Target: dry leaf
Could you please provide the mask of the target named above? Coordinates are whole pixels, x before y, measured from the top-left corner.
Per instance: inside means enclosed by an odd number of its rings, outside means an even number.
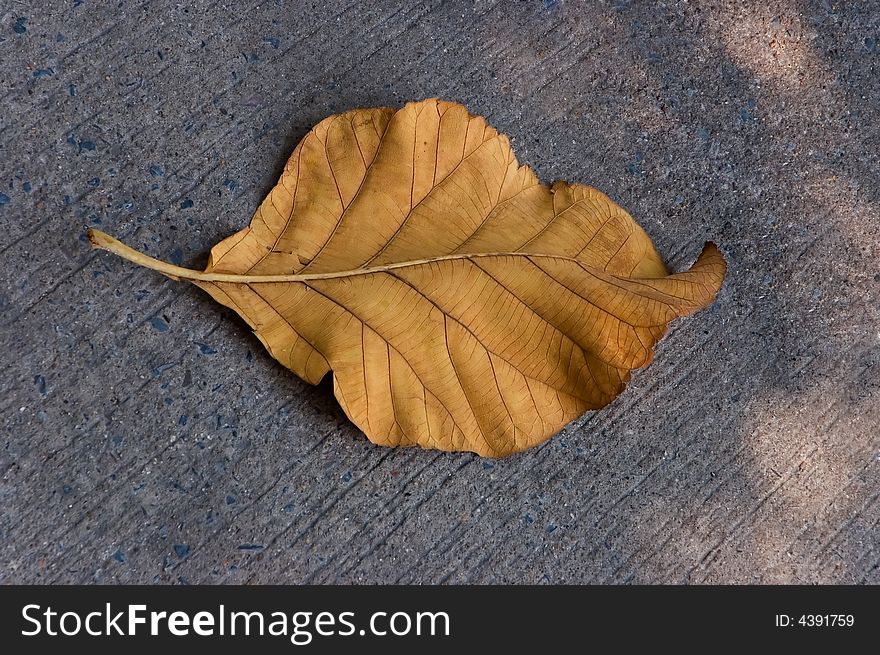
[[[518,165],[507,138],[457,104],[428,99],[397,110],[386,108],[351,111],[324,119],[297,145],[279,181],[256,212],[250,226],[214,246],[205,272],[192,271],[154,260],[93,229],[92,243],[176,279],[190,280],[244,318],[275,359],[313,385],[333,370],[335,395],[350,419],[375,443],[388,446],[413,445],[499,457],[540,444],[585,411],[603,407],[620,393],[632,370],[650,362],[653,348],[671,320],[712,303],[727,269],[718,248],[708,243],[691,270],[669,276],[649,237],[626,212],[593,187],[565,183],[543,186],[529,167]]]

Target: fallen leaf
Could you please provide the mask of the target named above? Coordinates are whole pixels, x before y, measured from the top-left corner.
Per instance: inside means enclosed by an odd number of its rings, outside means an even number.
[[[314,385],[332,370],[336,397],[350,419],[375,443],[387,446],[414,445],[498,457],[540,444],[584,412],[604,407],[622,391],[631,371],[651,361],[653,347],[671,320],[711,304],[725,276],[725,258],[709,243],[690,270],[670,276],[648,236],[629,215],[602,193],[588,186],[558,182],[548,189],[529,168],[518,164],[507,138],[457,104],[429,99],[402,107],[355,110],[321,120],[296,147],[278,182],[256,212],[250,226],[214,246],[204,273],[157,261],[94,229],[88,234],[93,244],[172,277],[191,281],[243,317],[275,359]]]

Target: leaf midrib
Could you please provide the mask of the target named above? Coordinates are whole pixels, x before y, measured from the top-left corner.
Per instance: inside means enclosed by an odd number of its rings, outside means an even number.
[[[516,251],[481,253],[460,253],[406,261],[366,268],[360,268],[334,272],[279,275],[256,275],[229,273],[211,273],[180,267],[144,254],[99,230],[89,229],[88,236],[93,245],[112,252],[123,258],[150,269],[155,270],[176,279],[184,279],[205,282],[222,282],[243,284],[264,283],[299,282],[345,278],[363,275],[367,275],[444,261],[465,260],[495,257],[517,257],[555,259],[573,262],[583,267],[585,262],[568,256]]]

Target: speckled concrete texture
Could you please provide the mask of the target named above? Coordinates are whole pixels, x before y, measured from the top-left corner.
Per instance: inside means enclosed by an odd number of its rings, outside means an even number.
[[[2,371],[0,465],[0,582],[52,583],[478,582],[605,583],[880,582],[880,3],[831,1],[693,2],[216,2],[211,3],[48,1],[5,3],[0,13],[0,287]],[[392,105],[432,96],[461,101],[511,137],[515,152],[543,178],[591,183],[610,194],[644,225],[673,269],[691,264],[705,240],[716,240],[730,260],[729,277],[713,307],[675,323],[649,366],[612,405],[573,424],[540,448],[506,459],[373,447],[344,417],[327,382],[311,388],[271,360],[242,321],[197,290],[89,249],[83,231],[93,224],[160,258],[200,267],[211,245],[246,225],[301,135],[324,116],[354,107]]]

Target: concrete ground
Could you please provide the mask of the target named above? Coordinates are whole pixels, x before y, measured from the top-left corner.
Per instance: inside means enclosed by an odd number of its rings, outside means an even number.
[[[67,1],[6,2],[0,17],[0,307],[2,311],[0,581],[38,583],[444,582],[519,583],[879,583],[880,568],[880,7],[877,2],[568,2],[214,2],[187,9],[171,1],[106,3]],[[433,96],[460,101],[511,137],[517,155],[544,179],[589,182],[609,193],[643,224],[673,268],[688,266],[707,239],[717,241],[729,258],[730,274],[715,306],[674,324],[652,363],[610,407],[577,421],[544,446],[506,460],[373,446],[344,418],[327,383],[310,388],[271,359],[241,320],[202,293],[88,248],[83,231],[97,225],[153,255],[190,266],[203,266],[209,246],[247,224],[299,138],[320,118],[352,107],[391,105]]]

